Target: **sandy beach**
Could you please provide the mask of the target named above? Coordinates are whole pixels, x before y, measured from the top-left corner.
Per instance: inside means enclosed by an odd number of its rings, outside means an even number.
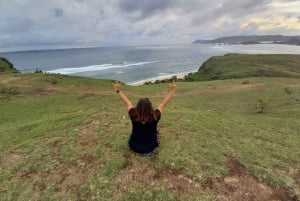
[[[160,81],[172,78],[176,76],[177,79],[182,79],[191,72],[182,72],[184,73],[175,74],[165,75],[157,77],[144,80],[131,83],[127,84],[129,85],[136,86],[142,85],[148,82],[149,82],[153,83],[158,80]]]

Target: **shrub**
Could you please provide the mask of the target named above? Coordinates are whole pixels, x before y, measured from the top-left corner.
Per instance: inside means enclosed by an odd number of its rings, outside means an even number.
[[[295,99],[294,92],[292,89],[285,87],[287,88],[284,88],[285,93],[289,96],[289,100],[291,104],[292,103],[295,101],[299,101],[298,100],[296,97]]]
[[[60,79],[55,77],[49,76],[48,77],[47,73],[45,78],[42,78],[47,82],[51,83],[52,84],[58,84],[58,79]]]
[[[292,94],[292,90],[289,88],[284,88],[285,93],[287,93],[290,97]]]
[[[57,79],[52,79],[51,82],[51,84],[57,84],[58,83]]]
[[[258,99],[255,106],[256,106],[256,112],[259,113],[264,113],[265,111],[265,104],[262,99]]]
[[[43,73],[43,71],[37,68],[34,72],[35,73]]]
[[[244,84],[249,84],[251,83],[247,80],[245,80],[241,83]]]

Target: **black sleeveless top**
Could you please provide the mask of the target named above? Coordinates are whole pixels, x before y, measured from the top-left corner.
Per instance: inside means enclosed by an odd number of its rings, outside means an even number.
[[[154,112],[152,117],[146,122],[141,122],[136,120],[137,114],[137,112],[135,108],[131,108],[129,111],[129,115],[132,123],[132,131],[131,135],[129,139],[129,145],[130,149],[137,153],[143,154],[152,152],[155,148],[159,146],[159,144],[157,136],[158,132],[157,129],[157,125],[160,119],[161,115],[160,111],[157,108]]]

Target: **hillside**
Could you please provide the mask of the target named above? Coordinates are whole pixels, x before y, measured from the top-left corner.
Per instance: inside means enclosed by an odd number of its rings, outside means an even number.
[[[202,44],[215,43],[234,44],[256,44],[268,42],[269,43],[285,44],[294,45],[299,45],[300,43],[300,36],[294,36],[274,35],[252,35],[246,36],[242,35],[240,36],[234,36],[222,37],[210,40],[205,40],[199,39],[194,41],[193,43],[195,44],[199,43]]]
[[[285,55],[287,54],[279,55],[260,55],[238,54],[229,54],[222,56],[214,56],[205,61],[199,69],[198,72],[190,74],[186,76],[185,80],[190,81],[200,81],[206,80],[227,79],[237,78],[258,77],[281,77],[300,78],[300,55]]]
[[[12,63],[7,60],[6,58],[0,57],[0,73],[17,73],[18,71],[18,70],[14,68]]]
[[[300,95],[300,82],[298,77],[290,76],[250,77],[238,79],[217,80],[198,82],[179,82],[176,94],[167,107],[159,124],[161,146],[157,157],[144,157],[134,154],[128,150],[127,143],[131,124],[128,117],[126,108],[114,91],[110,80],[100,80],[59,75],[38,73],[20,74],[0,74],[0,200],[115,200],[126,201],[155,200],[167,201],[182,200],[186,201],[261,200],[274,200],[291,201],[300,199],[300,143],[299,139]],[[168,84],[155,84],[157,85],[122,86],[122,90],[134,103],[141,97],[150,97],[154,106],[159,104],[168,89]],[[295,60],[291,59],[280,67],[291,70],[296,68]],[[214,64],[225,67],[222,57],[215,57]],[[273,70],[264,65],[265,71]],[[262,56],[257,56],[257,60],[263,60]],[[247,84],[241,84],[247,79]]]

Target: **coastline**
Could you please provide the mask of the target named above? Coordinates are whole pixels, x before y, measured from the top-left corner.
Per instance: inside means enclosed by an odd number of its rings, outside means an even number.
[[[182,73],[175,74],[171,74],[155,77],[143,80],[127,83],[127,85],[135,86],[139,86],[149,82],[151,83],[155,83],[155,81],[160,81],[170,79],[174,77],[176,77],[176,79],[182,79],[187,75],[190,73],[194,73],[192,72],[180,72]]]

